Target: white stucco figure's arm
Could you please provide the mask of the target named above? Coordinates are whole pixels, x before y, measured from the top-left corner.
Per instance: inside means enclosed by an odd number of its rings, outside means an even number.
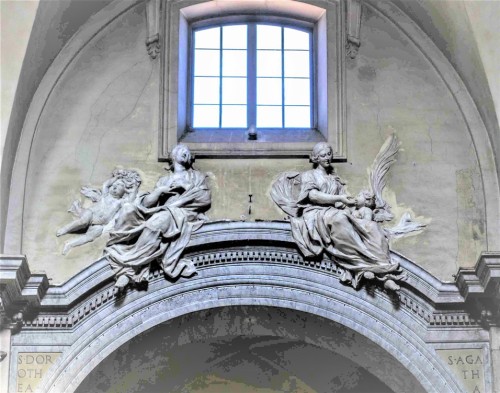
[[[338,201],[348,206],[351,206],[355,204],[355,198],[345,195],[336,195],[328,194],[314,189],[309,192],[309,200],[314,204],[329,206],[334,206]]]
[[[59,229],[56,234],[58,237],[70,233],[80,232],[85,230],[85,233],[66,242],[63,249],[63,255],[65,255],[73,248],[93,241],[98,238],[109,225],[114,221],[122,206],[124,201],[128,200],[132,193],[134,198],[141,183],[141,179],[136,171],[120,169],[113,171],[111,178],[105,181],[102,187],[102,191],[92,187],[85,186],[81,188],[81,193],[85,196],[93,201],[92,205],[86,208],[82,207],[80,201],[74,201],[69,211],[78,218]]]

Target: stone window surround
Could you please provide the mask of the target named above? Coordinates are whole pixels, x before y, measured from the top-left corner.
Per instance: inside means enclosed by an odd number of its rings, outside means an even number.
[[[261,2],[197,2],[193,4],[166,2],[161,13],[164,39],[161,60],[159,139],[159,161],[168,159],[168,154],[179,140],[187,144],[196,157],[229,157],[233,156],[262,157],[308,157],[313,146],[319,141],[326,141],[334,147],[336,161],[346,160],[346,139],[345,135],[346,115],[344,65],[344,38],[345,14],[342,2],[313,1],[309,2],[290,1],[284,2],[265,1]],[[313,27],[314,42],[315,84],[315,121],[318,130],[308,131],[288,131],[280,130],[258,134],[258,140],[250,141],[246,130],[230,131],[197,131],[198,135],[187,133],[189,102],[189,74],[190,30],[191,24],[213,18],[237,18],[241,20],[250,17],[254,20],[257,15],[259,20],[273,21],[279,19],[295,20],[299,23],[310,23]]]

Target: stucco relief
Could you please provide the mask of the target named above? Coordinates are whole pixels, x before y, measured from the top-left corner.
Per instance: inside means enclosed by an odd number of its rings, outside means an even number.
[[[151,265],[157,261],[166,276],[172,279],[192,276],[197,271],[191,259],[181,258],[181,254],[189,242],[192,233],[201,227],[208,218],[204,213],[211,207],[211,195],[207,182],[207,176],[192,167],[194,159],[186,145],[178,144],[172,151],[172,174],[160,178],[152,192],[140,195],[134,202],[127,204],[122,208],[103,254],[109,262],[117,279],[115,286],[121,291],[131,282],[138,283],[147,282]]]
[[[132,170],[126,170],[118,169],[112,172],[112,177],[105,181],[101,189],[85,186],[81,187],[81,193],[93,202],[92,206],[86,207],[82,206],[81,200],[75,200],[72,204],[68,211],[74,215],[76,219],[59,229],[56,233],[57,237],[72,233],[77,233],[85,230],[84,234],[66,242],[63,249],[63,255],[65,255],[73,248],[94,241],[105,232],[110,230],[113,226],[116,218],[122,206],[127,202],[131,202],[136,198],[141,182],[140,174]]]
[[[73,247],[93,241],[102,234],[105,229],[111,234],[103,253],[112,268],[116,278],[116,286],[120,292],[131,283],[139,284],[147,281],[152,264],[158,262],[163,271],[168,278],[189,277],[196,273],[196,269],[192,261],[181,256],[193,233],[208,219],[204,214],[211,206],[211,194],[207,184],[207,176],[193,168],[194,158],[186,145],[179,144],[171,152],[171,174],[160,178],[152,192],[137,193],[141,182],[140,176],[135,171],[119,170],[113,172],[113,176],[104,183],[102,191],[84,186],[80,192],[95,203],[88,208],[83,208],[79,201],[75,201],[69,211],[79,217],[58,231],[57,236],[86,229],[86,233],[67,242],[63,251],[64,255]]]
[[[425,225],[414,222],[408,214],[404,215],[397,226],[385,229],[381,224],[394,218],[389,205],[383,198],[382,193],[386,183],[388,171],[395,161],[400,145],[394,133],[385,143],[376,157],[370,172],[370,190],[362,190],[355,198],[347,194],[344,186],[345,182],[336,174],[332,165],[333,151],[331,146],[323,142],[316,144],[311,155],[313,169],[304,173],[292,172],[284,172],[272,186],[271,197],[282,210],[289,215],[294,239],[303,255],[307,258],[321,257],[325,253],[344,271],[339,280],[358,289],[363,280],[382,282],[387,290],[400,290],[397,282],[405,279],[405,274],[397,262],[391,259],[389,248],[389,240],[422,229]]]

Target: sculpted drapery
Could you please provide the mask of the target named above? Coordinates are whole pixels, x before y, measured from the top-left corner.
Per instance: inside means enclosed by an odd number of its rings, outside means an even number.
[[[373,213],[370,198],[359,197],[355,199],[348,196],[344,188],[344,184],[331,167],[332,153],[331,147],[325,143],[319,143],[314,148],[312,158],[315,169],[301,173],[283,173],[273,185],[271,195],[274,201],[289,215],[293,237],[305,258],[322,256],[325,252],[342,270],[341,280],[357,288],[362,278],[383,281],[386,288],[394,290],[400,289],[394,281],[403,278],[398,264],[391,260],[387,235],[383,228],[373,220]]]
[[[195,268],[191,260],[179,258],[190,239],[192,232],[197,230],[207,219],[204,213],[211,207],[211,194],[207,184],[206,175],[191,168],[192,159],[188,147],[179,144],[172,150],[173,166],[173,174],[160,178],[153,192],[140,195],[134,203],[125,204],[122,208],[104,252],[117,278],[116,287],[123,288],[131,281],[138,283],[146,280],[153,262],[157,261],[168,278],[189,277],[195,273]]]

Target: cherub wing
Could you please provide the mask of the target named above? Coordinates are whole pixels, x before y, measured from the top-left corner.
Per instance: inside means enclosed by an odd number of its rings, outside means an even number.
[[[390,206],[383,200],[382,193],[386,185],[386,176],[388,171],[396,160],[396,156],[399,150],[400,144],[395,134],[392,134],[385,142],[375,159],[370,172],[370,184],[373,194],[374,192],[376,206],[374,212],[374,220],[378,222],[385,221],[390,221],[394,217],[390,210]]]
[[[392,239],[395,239],[403,237],[410,233],[419,231],[423,230],[426,226],[426,224],[415,221],[408,212],[404,213],[397,225],[389,228],[383,228],[388,237]]]
[[[102,197],[102,191],[91,187],[83,186],[80,191],[82,195],[92,200],[92,202],[98,202]]]

